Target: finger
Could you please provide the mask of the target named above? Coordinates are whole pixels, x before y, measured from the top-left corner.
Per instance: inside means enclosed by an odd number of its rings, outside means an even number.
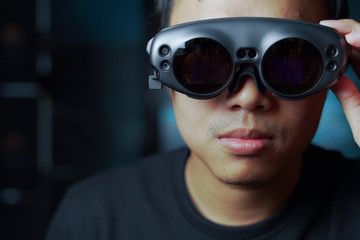
[[[355,21],[351,19],[342,19],[340,20],[321,20],[319,24],[326,26],[327,26],[336,30],[340,33],[344,35],[345,35],[351,32],[352,30],[352,25],[354,25]]]
[[[346,41],[352,46],[353,50],[349,59],[349,62],[352,66],[354,71],[359,78],[360,76],[360,23],[357,22],[351,19],[343,19],[341,20],[325,20],[320,22],[322,25],[330,27],[336,30],[340,33],[344,35],[345,35]]]
[[[320,22],[320,24],[329,27],[333,28],[341,34],[345,36],[347,42],[359,51],[360,49],[360,23],[357,22],[351,19],[344,19],[340,20],[324,20]]]
[[[358,90],[354,84],[349,78],[344,76],[340,79],[341,80],[330,89],[334,92],[343,109],[353,134],[354,139],[360,147],[360,94]]]

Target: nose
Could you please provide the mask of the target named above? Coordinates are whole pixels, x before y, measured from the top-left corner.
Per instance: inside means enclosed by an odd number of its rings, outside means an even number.
[[[228,91],[226,103],[227,108],[233,111],[235,110],[244,109],[250,111],[265,111],[270,109],[272,105],[272,101],[273,97],[270,92],[266,90],[264,91],[259,90],[254,79],[252,75],[244,75],[237,80],[236,88]]]

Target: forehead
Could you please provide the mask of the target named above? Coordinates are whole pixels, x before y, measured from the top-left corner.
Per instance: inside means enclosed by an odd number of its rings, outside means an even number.
[[[321,19],[326,19],[328,11],[327,4],[327,0],[174,0],[172,11],[170,17],[170,25],[174,25],[187,22],[206,19],[230,17],[270,17],[294,19],[318,23]]]

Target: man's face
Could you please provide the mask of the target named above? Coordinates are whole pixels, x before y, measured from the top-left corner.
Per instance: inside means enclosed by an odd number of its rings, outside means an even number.
[[[301,154],[309,144],[315,132],[317,127],[326,93],[323,92],[300,101],[286,101],[273,97],[270,92],[260,93],[256,88],[254,79],[248,77],[241,80],[240,88],[234,93],[230,93],[226,89],[220,96],[207,100],[198,100],[190,98],[183,94],[171,90],[171,96],[176,119],[179,130],[184,140],[191,150],[191,154],[188,160],[194,162],[198,166],[202,165],[221,181],[227,183],[245,185],[258,185],[268,182],[286,172],[294,166],[300,166]],[[270,17],[296,19],[314,22],[318,23],[322,19],[326,18],[327,10],[325,1],[321,0],[217,0],[175,0],[170,19],[170,25],[210,18],[254,16],[259,17]]]

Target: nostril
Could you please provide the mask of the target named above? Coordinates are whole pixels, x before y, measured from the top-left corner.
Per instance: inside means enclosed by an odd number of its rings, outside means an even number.
[[[255,109],[260,111],[264,109],[265,109],[265,107],[261,105],[257,106],[256,105]]]
[[[243,109],[243,107],[239,105],[233,105],[232,107],[231,105],[231,110],[234,111],[238,111],[242,109]],[[265,107],[261,105],[258,105],[253,108],[251,109],[254,111],[261,111],[265,109]]]
[[[232,111],[237,111],[241,110],[241,106],[239,105],[235,105],[231,106],[231,108]]]

